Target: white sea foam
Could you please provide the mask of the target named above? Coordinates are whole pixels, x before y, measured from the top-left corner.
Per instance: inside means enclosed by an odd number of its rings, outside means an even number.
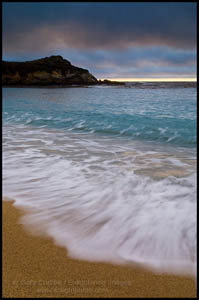
[[[186,165],[190,156],[182,150],[178,153],[170,151],[155,151],[151,149],[147,151],[139,144],[123,140],[99,137],[89,134],[80,134],[67,131],[34,128],[18,126],[4,126],[3,168],[3,195],[16,200],[15,205],[21,205],[32,208],[32,213],[24,217],[22,223],[31,224],[40,231],[44,231],[54,239],[56,243],[67,248],[70,256],[93,261],[108,261],[116,263],[134,263],[148,267],[158,272],[180,272],[195,275],[196,269],[196,172],[194,164]]]

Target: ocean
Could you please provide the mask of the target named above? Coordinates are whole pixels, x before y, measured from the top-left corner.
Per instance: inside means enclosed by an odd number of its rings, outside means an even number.
[[[149,268],[156,272],[178,273],[196,275],[196,269],[196,88],[153,88],[149,86],[143,89],[114,86],[100,86],[57,88],[3,88],[3,197],[14,199],[16,206],[27,208],[29,213],[22,218],[21,222],[41,233],[49,235],[59,245],[66,247],[70,256],[78,259],[136,265]]]

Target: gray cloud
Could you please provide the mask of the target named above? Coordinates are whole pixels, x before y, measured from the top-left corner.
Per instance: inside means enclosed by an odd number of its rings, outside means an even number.
[[[196,5],[193,3],[4,3],[3,18],[3,23],[4,51],[10,51],[14,48],[22,51],[29,50],[37,46],[41,49],[48,49],[54,44],[61,47],[67,46],[85,49],[91,48],[96,49],[111,49],[118,48],[122,49],[130,46],[157,45],[166,45],[181,48],[193,48],[196,44]]]
[[[195,76],[196,70],[196,3],[158,3],[154,2],[148,3],[99,3],[3,3],[3,51],[4,59],[23,60],[45,56],[60,54],[75,64],[88,69],[98,77],[112,76],[114,74],[120,77],[130,74],[162,74],[181,74],[182,76],[191,74]]]

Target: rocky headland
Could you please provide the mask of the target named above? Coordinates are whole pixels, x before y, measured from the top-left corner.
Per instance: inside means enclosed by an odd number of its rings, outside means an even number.
[[[106,79],[102,80],[97,80],[88,70],[74,66],[71,62],[65,59],[61,56],[51,56],[35,60],[22,62],[14,62],[2,61],[2,85],[5,87],[48,87],[84,86],[94,85],[117,86],[121,86],[131,88],[143,89],[166,88],[185,88],[196,87],[197,82],[124,82],[114,81]]]
[[[3,86],[56,86],[79,85],[89,85],[98,84],[98,80],[91,74],[90,74],[88,70],[74,66],[67,60],[60,56],[52,56],[48,57],[35,60],[23,62],[12,62],[2,61],[2,82]]]

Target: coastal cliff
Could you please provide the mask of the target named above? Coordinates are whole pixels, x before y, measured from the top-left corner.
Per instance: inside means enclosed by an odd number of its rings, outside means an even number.
[[[67,60],[62,58],[62,56],[49,56],[51,57],[41,58],[41,59],[23,62],[10,62],[2,61],[2,86],[40,86],[63,85],[88,85],[97,84],[98,80],[91,74],[90,74],[88,70],[74,66]]]

